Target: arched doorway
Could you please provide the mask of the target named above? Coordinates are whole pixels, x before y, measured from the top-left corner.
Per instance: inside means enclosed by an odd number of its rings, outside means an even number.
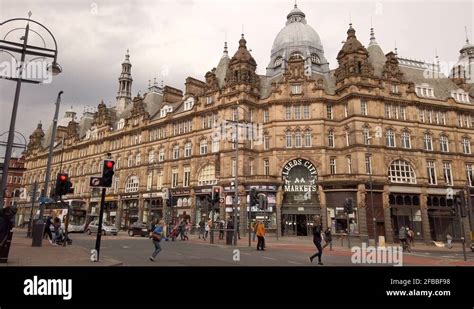
[[[283,235],[290,236],[305,236],[310,235],[313,222],[316,215],[320,215],[320,207],[317,186],[317,177],[318,173],[315,165],[309,160],[301,158],[296,158],[288,162],[283,166],[282,173],[283,187],[282,218],[282,222],[281,226]]]

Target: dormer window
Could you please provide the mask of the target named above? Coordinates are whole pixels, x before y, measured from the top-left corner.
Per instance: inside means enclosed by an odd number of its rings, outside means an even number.
[[[292,94],[301,94],[302,88],[301,90],[301,85],[292,85]]]
[[[206,104],[212,104],[213,102],[213,98],[211,96],[207,96],[206,99]]]
[[[191,97],[187,99],[186,99],[184,103],[184,110],[187,111],[192,109],[194,105],[194,99],[195,98]]]
[[[168,113],[172,112],[172,107],[167,105],[166,105],[161,109],[160,113],[160,117],[165,117]]]
[[[125,124],[125,120],[124,119],[120,119],[117,125],[117,130],[121,130],[123,129]]]
[[[311,62],[315,64],[319,64],[320,63],[320,59],[318,55],[314,53],[312,53],[311,56]]]
[[[457,102],[462,103],[470,103],[469,95],[464,91],[460,89],[456,91],[453,91],[451,94],[451,95]]]
[[[394,84],[391,84],[391,93],[395,93],[395,94],[399,93],[398,85]]]
[[[420,85],[416,85],[415,90],[416,93],[419,97],[423,97],[434,98],[434,92],[433,88],[428,84],[424,83]]]
[[[283,57],[279,56],[275,59],[274,64],[274,66],[275,68],[281,66],[282,62],[282,58]]]

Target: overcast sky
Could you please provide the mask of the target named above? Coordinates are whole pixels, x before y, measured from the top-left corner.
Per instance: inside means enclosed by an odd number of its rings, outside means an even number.
[[[45,130],[52,121],[55,100],[59,89],[64,91],[60,116],[71,106],[80,114],[86,105],[96,107],[102,98],[107,103],[114,102],[118,87],[118,78],[126,49],[130,48],[133,82],[133,95],[147,88],[148,80],[155,77],[168,85],[182,89],[187,75],[203,80],[205,73],[217,65],[223,50],[223,43],[227,37],[230,55],[234,55],[243,26],[248,46],[257,62],[259,74],[263,74],[270,58],[270,52],[274,38],[285,25],[286,16],[293,7],[295,1],[218,0],[152,0],[134,1],[110,0],[106,1],[52,0],[33,1],[15,0],[0,0],[0,22],[11,18],[26,17],[29,10],[33,12],[32,18],[47,26],[57,39],[59,52],[58,61],[65,71],[55,78],[51,84],[36,85],[22,84],[16,129],[28,137],[41,119]],[[451,1],[432,2],[428,1],[333,1],[299,0],[297,5],[306,15],[307,22],[319,33],[331,70],[337,66],[336,56],[342,45],[351,18],[358,39],[367,47],[371,22],[375,30],[376,38],[386,54],[397,45],[399,56],[433,61],[436,50],[441,61],[455,62],[465,41],[465,25],[472,43],[474,11],[472,1],[455,2]],[[15,89],[15,82],[0,80],[0,134],[8,130]],[[0,63],[10,59],[6,53],[0,53]],[[5,140],[5,134],[0,140]]]

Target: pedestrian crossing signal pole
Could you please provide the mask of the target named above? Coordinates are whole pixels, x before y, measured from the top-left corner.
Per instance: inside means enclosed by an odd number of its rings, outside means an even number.
[[[103,216],[104,212],[105,201],[106,189],[112,186],[114,172],[114,168],[115,162],[112,160],[110,160],[111,154],[107,153],[109,160],[104,160],[103,164],[103,168],[101,181],[102,191],[100,207],[99,215],[99,219],[97,232],[95,249],[96,253],[94,261],[97,262],[99,261],[101,241],[102,231]]]

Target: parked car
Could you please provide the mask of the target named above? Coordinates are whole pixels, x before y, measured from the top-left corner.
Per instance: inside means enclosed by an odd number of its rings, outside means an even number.
[[[108,221],[103,221],[102,224],[102,235],[109,235],[107,234],[117,235],[118,231],[118,229]],[[98,231],[98,220],[94,220],[89,224],[87,228],[87,232],[89,235],[93,233],[97,233]]]
[[[141,222],[135,222],[129,227],[128,234],[131,238],[132,237],[136,235],[139,235],[143,237],[146,236],[148,236],[150,231],[149,230],[146,224]]]

